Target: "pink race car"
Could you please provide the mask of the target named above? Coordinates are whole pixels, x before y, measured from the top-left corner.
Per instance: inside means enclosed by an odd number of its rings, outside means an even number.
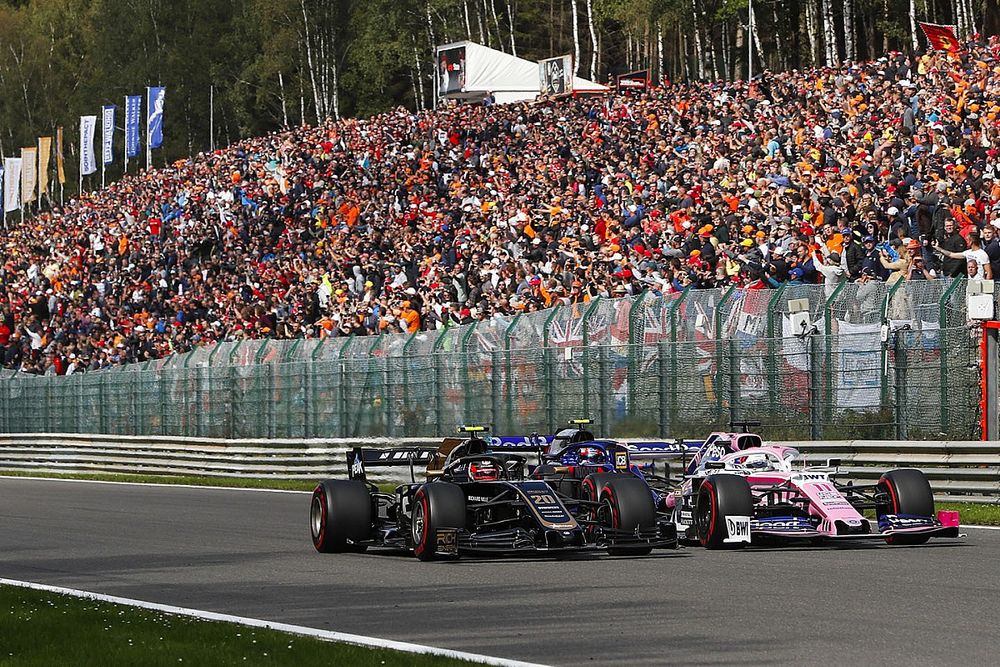
[[[686,467],[684,480],[665,501],[672,510],[678,536],[712,549],[735,547],[753,543],[799,540],[836,540],[883,539],[889,544],[922,544],[932,537],[959,537],[958,512],[942,512],[936,515],[931,487],[921,470],[903,468],[884,473],[876,484],[860,485],[835,481],[839,460],[829,459],[822,467],[795,463],[799,453],[793,448],[763,445],[760,436],[752,433],[716,432],[702,443]]]

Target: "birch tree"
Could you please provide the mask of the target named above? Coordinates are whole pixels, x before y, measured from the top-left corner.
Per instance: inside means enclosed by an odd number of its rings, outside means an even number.
[[[574,76],[578,75],[581,55],[579,35],[578,8],[578,0],[571,0],[572,31],[574,47],[574,57],[573,72]]]
[[[591,80],[596,80],[597,74],[597,57],[598,49],[597,36],[593,16],[593,4],[592,0],[586,0],[587,18],[591,44],[591,51],[589,75]],[[662,43],[661,48],[662,51]]]

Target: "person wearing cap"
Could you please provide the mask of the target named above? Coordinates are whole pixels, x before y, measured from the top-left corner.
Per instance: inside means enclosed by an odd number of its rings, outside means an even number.
[[[413,334],[420,330],[421,323],[419,313],[411,307],[411,301],[403,301],[399,315],[400,325],[407,333]]]
[[[832,294],[838,284],[846,280],[846,270],[841,264],[841,256],[837,251],[830,252],[826,257],[829,263],[825,263],[820,249],[813,252],[813,260],[816,271],[822,275],[824,279],[824,283],[827,287],[825,291],[827,295]]]

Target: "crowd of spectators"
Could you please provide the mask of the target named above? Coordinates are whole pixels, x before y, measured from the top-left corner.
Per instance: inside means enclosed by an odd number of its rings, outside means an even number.
[[[20,222],[9,220],[0,245],[0,363],[27,373],[66,374],[155,358],[224,339],[320,337],[418,331],[605,297],[732,285],[768,289],[784,283],[927,280],[950,276],[1000,277],[1000,159],[1000,43],[966,43],[962,53],[890,54],[876,61],[829,68],[762,74],[752,82],[666,83],[643,92],[547,100],[515,105],[471,104],[415,113],[401,108],[371,118],[289,129],[131,177]]]

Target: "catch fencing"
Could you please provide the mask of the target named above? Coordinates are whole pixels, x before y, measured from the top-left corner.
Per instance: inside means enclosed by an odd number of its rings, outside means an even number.
[[[0,433],[78,433],[274,439],[436,436],[453,432],[457,424],[487,423],[504,433],[551,432],[570,418],[595,418],[599,434],[621,437],[697,437],[737,419],[758,419],[766,424],[765,435],[778,439],[972,439],[979,435],[979,337],[966,321],[964,280],[781,287],[775,290],[687,290],[678,294],[605,299],[415,334],[296,340],[232,340],[159,360],[67,377],[0,376]],[[792,331],[792,302],[806,298],[814,329],[804,332]]]
[[[346,477],[346,453],[349,447],[359,445],[375,447],[440,445],[440,439],[416,438],[281,440],[226,440],[203,438],[61,434],[0,434],[0,470],[28,475],[35,473],[96,473],[319,480],[325,477]],[[793,442],[772,443],[798,448],[805,463],[821,465],[831,458],[839,458],[842,478],[873,484],[884,471],[899,467],[916,467],[924,470],[938,499],[978,503],[1000,502],[1000,453],[994,444],[979,441],[921,442],[844,440],[797,443]],[[401,482],[409,479],[409,471],[405,467],[369,470],[371,479],[383,482]],[[677,480],[681,467],[680,460],[670,461],[667,476]],[[414,474],[419,481],[423,470],[417,469]]]

